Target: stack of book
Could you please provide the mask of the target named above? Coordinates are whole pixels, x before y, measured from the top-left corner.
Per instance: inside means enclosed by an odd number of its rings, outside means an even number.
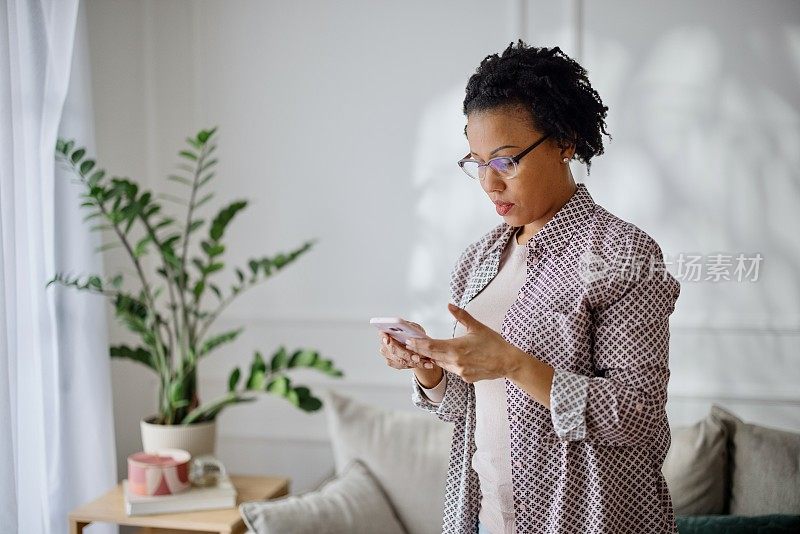
[[[236,506],[237,493],[229,477],[222,475],[215,486],[203,487],[193,487],[181,493],[170,495],[148,496],[140,495],[130,491],[127,479],[123,480],[123,489],[126,513],[128,516],[183,512],[214,509],[232,508]]]

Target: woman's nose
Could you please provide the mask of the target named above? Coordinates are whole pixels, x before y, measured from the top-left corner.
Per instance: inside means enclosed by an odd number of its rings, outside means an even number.
[[[481,185],[486,192],[497,191],[501,191],[505,189],[506,185],[505,180],[495,171],[491,167],[487,167],[482,180],[481,181]]]

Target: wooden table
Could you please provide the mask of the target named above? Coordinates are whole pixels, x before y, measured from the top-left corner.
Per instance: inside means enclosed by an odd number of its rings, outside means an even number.
[[[238,512],[238,504],[245,501],[269,499],[288,495],[290,482],[288,478],[275,477],[231,475],[231,480],[237,490],[237,508],[198,511],[152,515],[127,516],[125,512],[122,485],[120,484],[99,498],[74,510],[69,514],[70,534],[80,534],[86,526],[94,522],[101,522],[144,527],[140,532],[165,534],[172,533],[202,532],[207,533],[234,534],[245,532],[246,528]]]

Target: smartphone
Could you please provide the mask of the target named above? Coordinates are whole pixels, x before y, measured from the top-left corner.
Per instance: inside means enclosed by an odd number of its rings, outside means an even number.
[[[381,331],[386,333],[399,342],[404,345],[407,340],[411,338],[430,338],[426,333],[410,322],[398,317],[375,317],[370,319],[370,323]]]

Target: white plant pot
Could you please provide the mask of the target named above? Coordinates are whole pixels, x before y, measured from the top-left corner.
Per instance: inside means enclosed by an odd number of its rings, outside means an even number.
[[[161,425],[152,423],[155,417],[145,418],[140,422],[143,451],[150,452],[164,448],[174,448],[187,450],[193,457],[208,454],[215,455],[216,429],[216,421],[187,425]]]

